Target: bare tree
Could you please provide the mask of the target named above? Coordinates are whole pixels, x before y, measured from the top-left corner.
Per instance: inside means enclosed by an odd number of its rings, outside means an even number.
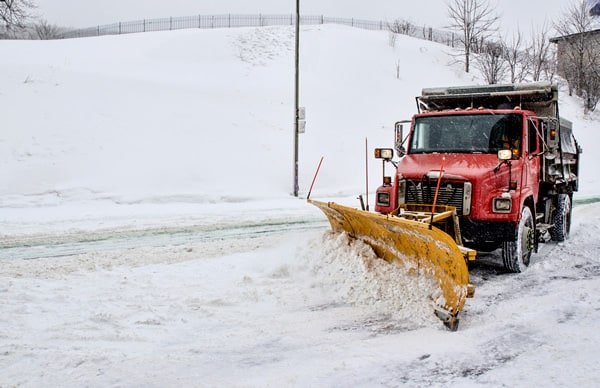
[[[558,70],[557,61],[557,51],[555,46],[551,46],[549,49],[549,53],[548,58],[543,70],[544,78],[549,81],[553,81],[553,80],[557,74]]]
[[[511,39],[506,39],[502,42],[503,48],[503,54],[509,74],[510,82],[515,83],[522,82],[526,78],[529,68],[529,64],[528,57],[523,46],[523,38],[520,30],[517,30],[516,34],[513,35]]]
[[[61,35],[61,28],[42,19],[38,23],[33,26],[33,30],[30,34],[31,38],[34,39],[46,40],[53,39],[58,39]]]
[[[497,84],[504,80],[507,70],[507,65],[502,43],[492,42],[488,41],[483,48],[481,53],[475,57],[475,62],[477,67],[481,72],[483,76],[489,84]]]
[[[529,63],[531,74],[533,81],[540,81],[545,73],[545,69],[548,69],[549,63],[551,59],[551,44],[549,40],[549,30],[547,25],[545,22],[540,29],[532,28],[532,40],[530,45],[527,50],[528,63]]]
[[[9,28],[23,28],[25,23],[31,16],[30,11],[36,7],[32,0],[0,0],[0,22],[2,22]]]
[[[410,21],[397,19],[392,22],[387,24],[387,29],[393,33],[413,36],[415,35],[416,28]]]
[[[391,31],[389,31],[388,34],[388,40],[390,47],[395,48],[396,46],[397,38],[398,34]]]
[[[399,34],[411,36],[415,36],[416,27],[410,22],[406,20],[397,19],[391,23],[387,23],[387,28],[389,32],[389,43],[391,47],[395,47],[397,39],[397,37]]]
[[[586,88],[582,96],[585,102],[585,112],[593,112],[597,106],[600,101],[600,72],[597,66],[596,68],[591,69],[589,78],[587,82]]]
[[[561,36],[558,40],[559,59],[560,67],[559,71],[566,79],[569,84],[569,90],[584,98],[584,108],[585,112],[593,111],[597,105],[600,93],[600,81],[598,71],[600,67],[600,38],[598,34],[591,33],[594,29],[594,15],[587,0],[578,0],[572,2],[555,26],[556,30]]]
[[[483,47],[482,42],[491,37],[497,29],[496,25],[500,17],[495,12],[495,8],[490,4],[489,0],[452,0],[448,5],[448,15],[451,21],[449,28],[460,31],[462,36],[458,38],[459,43],[464,51],[464,57],[465,71],[469,73],[470,67],[470,59],[473,52],[477,52],[474,48]]]

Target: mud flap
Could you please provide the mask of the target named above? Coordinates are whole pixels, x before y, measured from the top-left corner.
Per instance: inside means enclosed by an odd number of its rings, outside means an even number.
[[[403,265],[409,273],[433,279],[440,287],[441,295],[434,300],[434,312],[450,330],[456,330],[458,326],[458,313],[464,308],[465,298],[473,296],[474,288],[469,282],[468,268],[463,253],[457,244],[450,235],[428,224],[391,215],[384,215],[343,206],[332,202],[327,203],[308,199],[308,202],[321,209],[328,218],[333,231],[340,232],[344,231],[354,238],[359,239],[370,245],[378,256],[390,262],[397,262]]]

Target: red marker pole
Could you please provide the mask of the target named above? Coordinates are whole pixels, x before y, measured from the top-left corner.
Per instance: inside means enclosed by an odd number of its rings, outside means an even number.
[[[309,199],[312,191],[313,186],[315,182],[317,176],[319,172],[323,159],[323,157],[321,157],[321,158],[314,176],[311,184],[309,190],[307,197],[307,201]]]

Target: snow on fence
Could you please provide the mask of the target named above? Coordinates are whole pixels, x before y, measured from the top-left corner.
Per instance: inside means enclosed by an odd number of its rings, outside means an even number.
[[[67,31],[59,37],[64,38],[75,38],[147,32],[197,28],[204,29],[220,28],[251,27],[295,25],[295,14],[283,15],[254,15],[222,14],[220,15],[203,15],[150,19],[122,22],[81,29]],[[321,15],[302,15],[300,19],[300,25],[336,24],[371,30],[389,30],[389,23],[382,21],[374,21],[350,18],[334,18]],[[454,34],[447,31],[407,24],[409,26],[401,33],[418,38],[433,41],[454,47]]]

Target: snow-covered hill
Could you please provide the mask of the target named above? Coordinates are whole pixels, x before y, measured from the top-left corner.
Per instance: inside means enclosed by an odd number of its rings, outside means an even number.
[[[395,267],[375,259],[365,246],[329,234],[319,211],[290,195],[293,187],[293,30],[287,26],[228,30],[194,30],[59,41],[0,41],[0,98],[3,128],[0,132],[0,244],[0,355],[0,386],[162,385],[205,386],[529,386],[592,385],[598,379],[597,336],[600,244],[596,241],[600,207],[595,203],[576,206],[572,239],[563,245],[547,245],[534,258],[528,272],[519,276],[502,274],[494,256],[484,257],[471,273],[478,295],[467,302],[459,332],[448,334],[421,304],[418,280],[405,278]],[[305,196],[321,155],[325,158],[312,195],[357,205],[356,195],[365,191],[365,139],[370,148],[392,144],[392,122],[412,116],[420,88],[478,83],[478,79],[451,62],[447,47],[400,36],[392,48],[387,34],[336,26],[303,27],[301,47],[301,105],[307,108],[307,131],[300,136],[300,190]],[[163,238],[174,227],[187,238],[122,249],[118,243],[78,255],[30,260],[11,259],[15,241],[53,241],[78,236],[128,236],[151,229]],[[584,117],[578,100],[562,95],[562,114],[575,122],[575,134],[584,149],[579,202],[600,196],[600,186],[593,169],[600,157],[593,149],[598,116]],[[208,230],[268,223],[275,226],[267,233],[204,238]],[[370,160],[370,190],[379,185],[381,165]],[[311,229],[281,227],[289,222],[312,224]]]

